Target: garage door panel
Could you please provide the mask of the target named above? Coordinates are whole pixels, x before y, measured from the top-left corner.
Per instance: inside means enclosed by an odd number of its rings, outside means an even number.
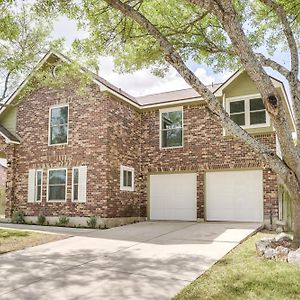
[[[213,221],[248,221],[259,222],[263,220],[263,185],[262,170],[246,170],[244,171],[233,171],[211,172],[206,173],[206,219]]]
[[[197,218],[197,174],[193,173],[183,173],[179,174],[170,174],[150,175],[150,219],[155,220],[180,220],[195,221]]]

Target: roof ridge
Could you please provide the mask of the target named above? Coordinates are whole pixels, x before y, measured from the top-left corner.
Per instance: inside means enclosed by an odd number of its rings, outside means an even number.
[[[137,99],[145,97],[158,95],[161,94],[174,93],[187,90],[194,90],[191,86],[190,88],[186,88],[174,90],[163,92],[161,92],[149,94],[144,95],[135,97]],[[213,85],[222,85],[223,83],[221,82],[217,82],[219,83],[214,83]],[[211,85],[213,84],[209,84],[204,86],[208,87],[211,86],[213,86]]]

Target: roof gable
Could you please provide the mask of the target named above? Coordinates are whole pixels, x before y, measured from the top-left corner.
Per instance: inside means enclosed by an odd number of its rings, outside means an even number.
[[[81,72],[89,72],[92,76],[93,82],[99,85],[101,92],[108,92],[133,106],[138,109],[157,107],[165,105],[177,105],[180,103],[185,103],[197,101],[204,101],[197,92],[191,88],[149,95],[138,97],[134,97],[109,82],[86,68],[81,67]],[[252,90],[256,88],[244,69],[240,69],[222,84],[211,85],[207,86],[215,95],[217,97],[222,97],[224,91],[227,91],[232,88],[237,88],[243,91]],[[53,62],[58,59],[67,63],[71,63],[71,60],[62,54],[50,50],[40,61],[34,69],[8,99],[0,110],[0,114],[11,104],[28,82],[41,67],[47,62]],[[292,116],[285,90],[282,82],[272,77],[271,79],[276,88],[280,88],[283,96],[286,101],[291,120]]]

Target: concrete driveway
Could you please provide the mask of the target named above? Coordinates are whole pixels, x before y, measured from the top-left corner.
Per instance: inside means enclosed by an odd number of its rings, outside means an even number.
[[[170,299],[184,287],[195,279],[260,226],[260,224],[246,223],[202,223],[180,222],[144,222],[106,230],[76,229],[7,224],[6,227],[13,227],[49,231],[68,234],[74,236],[67,239],[57,241],[0,256],[0,300],[13,299],[44,300],[53,299],[57,300],[94,299]]]

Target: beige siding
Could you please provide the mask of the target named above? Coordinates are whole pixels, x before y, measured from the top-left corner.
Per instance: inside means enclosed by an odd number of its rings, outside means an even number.
[[[230,97],[236,97],[245,95],[249,95],[258,93],[258,92],[254,84],[246,72],[242,74],[235,80],[224,89],[224,92],[227,98]]]
[[[12,133],[15,134],[16,132],[16,108],[14,107],[12,108],[7,108],[5,112],[1,115],[0,120],[0,124],[2,125]]]

